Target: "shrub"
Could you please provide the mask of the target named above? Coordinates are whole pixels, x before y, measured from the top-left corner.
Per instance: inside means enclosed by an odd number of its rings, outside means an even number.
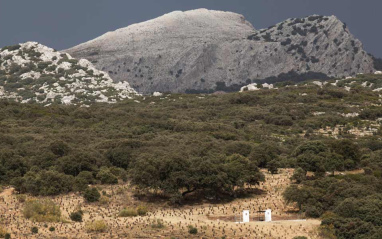
[[[3,51],[8,50],[9,51],[13,51],[17,50],[21,48],[21,45],[17,44],[19,45],[16,45],[6,46],[1,49]]]
[[[56,155],[60,157],[67,155],[70,150],[70,147],[65,142],[61,141],[53,141],[49,146],[50,151]]]
[[[38,63],[38,66],[36,66],[40,69],[44,69],[47,68],[51,63],[52,65],[52,62],[42,62]]]
[[[75,211],[77,212],[72,212],[70,215],[70,219],[73,221],[78,222],[82,222],[82,220],[83,212],[81,211]]]
[[[297,168],[296,168],[291,178],[289,179],[294,180],[295,180],[297,184],[301,183],[302,182],[306,179],[306,171],[303,169],[299,167]]]
[[[165,227],[163,221],[164,220],[158,219],[154,219],[152,223],[151,222],[151,227],[154,229],[160,229]]]
[[[93,222],[87,222],[85,225],[86,231],[89,232],[104,232],[106,231],[108,227],[106,222],[102,220],[97,220]]]
[[[232,142],[227,145],[226,150],[227,155],[239,154],[246,157],[251,153],[252,149],[252,145],[246,142],[242,142],[234,141],[236,142]]]
[[[99,203],[103,205],[108,204],[110,202],[110,198],[106,196],[101,196],[99,200]]]
[[[6,229],[4,227],[0,226],[0,238],[4,238],[6,235],[7,234],[8,234]]]
[[[24,203],[25,202],[27,197],[26,196],[25,194],[18,194],[20,195],[16,195],[16,199],[21,203]]]
[[[51,232],[55,231],[55,227],[51,226],[49,229],[50,232],[51,230]]]
[[[319,228],[318,233],[319,231],[319,236],[322,238],[332,239],[336,239],[338,237],[336,236],[335,235],[335,229],[333,225],[321,225]]]
[[[119,214],[119,217],[133,217],[138,216],[138,214],[137,210],[129,208],[127,208],[123,209]]]
[[[99,192],[96,188],[90,188],[86,189],[84,193],[84,197],[87,202],[95,202],[99,201],[99,200],[101,196],[101,194]]]
[[[112,174],[108,168],[101,168],[101,169],[97,175],[97,179],[99,179],[100,180],[102,184],[117,184],[118,182],[118,180],[116,176]]]
[[[260,99],[260,97],[256,95],[251,92],[245,92],[243,93],[233,94],[229,100],[231,104],[243,104],[252,105],[258,103],[258,102]]]
[[[11,234],[10,233],[6,233],[4,236],[4,239],[11,239]]]
[[[305,212],[305,214],[307,217],[316,218],[320,217],[320,216],[322,213],[322,211],[316,207],[312,206],[311,206],[307,208]]]
[[[189,230],[187,231],[191,234],[197,234],[198,232],[197,228],[193,226],[189,225],[191,226],[188,226]]]
[[[81,192],[85,191],[88,187],[89,184],[93,184],[94,182],[94,178],[92,173],[88,171],[82,171],[75,177],[73,189],[76,191],[80,191]]]
[[[39,222],[59,222],[61,219],[61,212],[59,206],[58,206],[52,201],[48,199],[44,199],[42,200],[30,200],[25,202],[23,213],[25,217],[25,218],[33,220]]]
[[[137,207],[137,212],[139,216],[145,216],[147,214],[148,210],[146,206],[141,205]]]
[[[267,163],[268,172],[270,172],[272,174],[276,174],[278,173],[278,169],[279,169],[281,165],[279,161],[276,159],[274,159]]]
[[[14,183],[15,189],[21,193],[30,193],[37,196],[38,195],[48,196],[53,195],[57,195],[61,193],[66,193],[72,190],[73,184],[73,177],[56,171],[50,171],[43,170],[38,172],[33,171],[29,171],[22,179],[19,183]]]
[[[37,234],[38,232],[38,227],[33,227],[32,226],[31,231],[33,234]]]

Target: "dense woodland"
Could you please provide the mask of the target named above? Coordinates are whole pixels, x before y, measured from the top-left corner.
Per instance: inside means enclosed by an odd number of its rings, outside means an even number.
[[[190,194],[208,200],[219,200],[238,197],[250,185],[255,185],[265,179],[259,168],[266,168],[276,174],[278,168],[296,168],[292,186],[285,191],[284,196],[288,202],[296,203],[307,217],[323,217],[321,231],[329,237],[335,235],[339,238],[380,238],[382,231],[382,130],[376,130],[372,135],[361,137],[347,132],[353,128],[370,128],[382,115],[379,94],[370,88],[355,84],[350,91],[329,84],[322,87],[312,84],[299,83],[298,87],[285,84],[277,90],[263,89],[255,92],[203,95],[167,94],[162,97],[143,97],[114,104],[95,104],[89,107],[54,105],[46,107],[36,104],[22,104],[4,100],[0,102],[0,184],[14,186],[18,192],[44,196],[61,194],[73,191],[85,192],[90,184],[116,184],[120,180],[127,181],[138,189],[140,197],[149,194],[156,194],[168,199],[170,203],[177,205],[185,203]],[[317,130],[340,125],[344,127],[337,135],[321,135]],[[365,174],[349,175],[334,175],[334,171],[343,171],[364,168]],[[360,80],[367,80],[377,85],[382,83],[378,76],[360,76]],[[357,117],[346,117],[342,114],[359,113]]]

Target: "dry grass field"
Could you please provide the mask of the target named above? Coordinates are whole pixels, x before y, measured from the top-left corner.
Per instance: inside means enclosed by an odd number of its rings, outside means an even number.
[[[78,194],[70,194],[50,198],[60,206],[62,217],[62,222],[56,223],[40,223],[24,218],[23,213],[24,203],[17,199],[17,195],[13,194],[13,189],[5,189],[0,195],[0,224],[11,233],[12,238],[267,238],[288,239],[297,236],[305,236],[309,238],[316,238],[316,231],[320,224],[319,220],[300,220],[299,216],[294,208],[285,204],[282,198],[282,192],[290,183],[289,177],[293,174],[293,169],[281,169],[280,174],[272,175],[263,171],[266,176],[266,181],[256,188],[257,193],[249,197],[237,199],[231,202],[214,204],[202,202],[194,203],[178,208],[169,207],[163,200],[151,201],[141,201],[134,197],[128,184],[121,184],[113,186],[98,186],[105,196],[102,202],[92,203],[85,203],[82,196]],[[135,208],[141,205],[147,206],[149,212],[146,216],[128,217],[117,216],[124,207]],[[89,232],[84,224],[97,220],[101,220],[107,223],[107,228],[105,232]],[[272,209],[273,222],[254,221],[258,219],[256,212],[260,209],[263,210],[268,208]],[[234,223],[244,209],[251,210],[251,222],[244,224]],[[70,213],[79,209],[84,212],[83,222],[72,222],[69,217]],[[197,228],[197,234],[189,234],[189,225]],[[37,234],[32,234],[31,228],[37,226],[39,230]],[[56,231],[50,232],[49,227],[54,227]]]

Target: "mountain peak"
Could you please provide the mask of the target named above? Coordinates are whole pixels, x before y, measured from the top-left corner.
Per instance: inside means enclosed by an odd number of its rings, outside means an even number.
[[[112,72],[111,77],[116,80],[128,79],[133,88],[140,92],[147,93],[158,92],[212,92],[216,90],[235,91],[254,81],[274,77],[290,72],[301,74],[312,72],[317,73],[330,77],[352,76],[358,73],[369,73],[374,71],[372,58],[363,50],[362,43],[351,34],[345,24],[333,16],[326,16],[314,15],[301,18],[291,18],[266,29],[256,30],[240,14],[202,9],[187,11],[176,11],[148,21],[136,24],[108,33],[88,42],[79,45],[67,50],[72,55],[94,61],[96,66],[100,69]]]
[[[196,20],[201,22],[206,21],[216,20],[237,22],[240,23],[244,23],[252,27],[250,23],[246,21],[244,16],[240,14],[226,11],[210,10],[204,8],[200,8],[200,9],[191,10],[187,11],[177,11],[171,12],[162,16],[162,17],[173,18],[185,18],[188,20]]]

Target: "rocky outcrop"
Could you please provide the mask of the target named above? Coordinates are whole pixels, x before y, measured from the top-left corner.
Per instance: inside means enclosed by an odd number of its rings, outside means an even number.
[[[186,12],[172,12],[156,19],[126,27],[106,34],[88,42],[76,46],[66,51],[75,57],[89,59],[98,69],[108,72],[115,82],[127,80],[133,88],[142,93],[163,92],[211,92],[217,90],[229,91],[236,90],[257,80],[277,76],[283,73],[294,72],[300,74],[315,72],[338,77],[374,72],[373,60],[363,49],[362,43],[352,36],[345,24],[340,21],[335,17],[313,16],[302,18],[289,19],[267,29],[257,30],[241,15],[233,13],[200,9]]]
[[[111,79],[107,73],[97,70],[88,60],[84,59],[79,60],[72,58],[69,54],[56,51],[53,49],[34,42],[28,42],[22,44],[6,47],[0,49],[0,99],[13,99],[18,102],[25,103],[37,102],[45,105],[49,105],[53,103],[64,104],[71,104],[88,105],[94,102],[114,103],[121,100],[131,98],[137,94],[135,90],[131,88],[128,82],[122,81],[116,83]]]

